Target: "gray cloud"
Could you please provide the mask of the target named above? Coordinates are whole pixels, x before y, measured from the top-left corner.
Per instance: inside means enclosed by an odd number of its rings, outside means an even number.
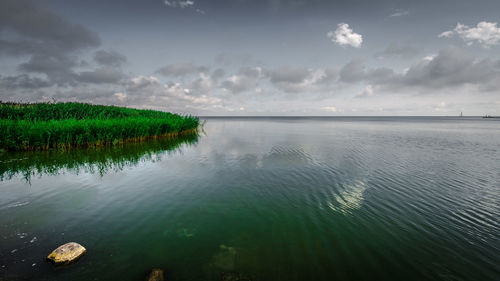
[[[355,59],[343,66],[340,72],[340,77],[339,81],[345,83],[349,84],[353,84],[362,82],[366,82],[375,84],[379,84],[390,83],[395,81],[395,77],[396,73],[392,69],[384,67],[378,68],[369,69],[367,68],[363,59]]]
[[[37,5],[35,2],[27,0],[6,0],[0,2],[0,31],[4,31],[3,37],[0,41],[0,54],[5,54],[13,56],[28,56],[29,60],[18,65],[18,70],[25,73],[45,74],[47,81],[39,78],[34,78],[24,75],[18,76],[15,80],[17,84],[26,86],[38,84],[43,85],[75,85],[78,77],[74,72],[73,68],[81,65],[75,53],[80,50],[100,46],[100,39],[97,34],[80,25],[71,23],[62,17]]]
[[[355,59],[343,66],[340,71],[340,80],[341,82],[352,83],[361,81],[366,78],[366,69],[365,64],[363,59]]]
[[[183,63],[176,63],[168,65],[157,70],[155,72],[164,76],[180,77],[201,72],[205,72],[208,71],[208,67],[202,66],[197,66],[190,62],[187,62]]]
[[[44,98],[48,100],[52,99],[58,101],[72,101],[89,102],[105,104],[116,104],[113,100],[113,96],[116,91],[113,87],[92,86],[84,85],[77,85],[79,86],[68,88],[58,88],[54,90],[41,93],[44,97]]]
[[[388,58],[393,58],[409,59],[414,57],[421,51],[417,48],[412,46],[405,46],[399,45],[395,43],[391,43],[387,48],[374,54],[374,58],[375,57],[379,59]]]
[[[257,87],[262,76],[262,69],[259,67],[252,68],[250,67],[245,67],[240,69],[238,73],[227,78],[221,85],[222,88],[227,90],[233,93],[239,93],[253,89]]]
[[[45,48],[38,43],[31,40],[21,39],[12,39],[10,40],[0,40],[0,54],[4,55],[17,56],[21,56],[29,54],[38,53],[43,53]]]
[[[2,41],[0,49],[20,54],[31,54],[33,53],[51,55],[69,52],[88,47],[96,47],[100,45],[100,39],[98,35],[82,26],[77,24],[73,24],[56,14],[37,5],[33,1],[25,0],[4,0],[0,2],[0,30],[7,30],[15,32],[18,38],[12,38]],[[18,46],[22,47],[17,50],[11,50]]]
[[[454,87],[466,84],[473,84],[478,85],[490,82],[495,79],[498,79],[500,72],[495,66],[495,62],[489,59],[477,60],[472,56],[460,49],[455,47],[447,47],[439,52],[436,56],[429,60],[424,60],[417,64],[409,68],[407,72],[398,79],[399,84],[410,86],[415,86],[429,88],[435,88]]]
[[[336,67],[328,67],[324,70],[325,74],[319,81],[319,83],[326,84],[330,84],[336,81],[339,75],[339,69]]]
[[[112,50],[100,50],[95,52],[94,57],[94,61],[101,65],[118,67],[120,66],[127,61],[127,57],[122,54],[116,51]]]
[[[69,85],[85,93],[79,83],[92,85],[108,85],[113,87],[103,86],[100,92],[108,94],[98,97],[112,102],[130,102],[148,104],[155,104],[160,97],[163,102],[175,100],[180,109],[183,102],[202,108],[202,100],[210,100],[213,106],[225,106],[217,96],[217,89],[221,88],[233,94],[256,90],[267,84],[282,92],[289,93],[310,93],[316,95],[326,92],[330,93],[336,89],[340,89],[345,85],[364,85],[364,90],[354,97],[363,98],[376,96],[382,93],[411,93],[410,89],[425,93],[433,93],[442,89],[451,89],[465,85],[472,85],[480,91],[492,91],[498,89],[500,82],[500,61],[487,59],[479,60],[457,47],[448,47],[443,49],[436,55],[424,58],[401,73],[387,67],[368,68],[363,59],[355,59],[340,68],[332,67],[314,69],[298,66],[287,66],[269,70],[258,67],[242,67],[234,74],[226,75],[226,70],[219,68],[209,72],[200,72],[201,67],[190,64],[184,64],[190,67],[171,68],[173,74],[180,75],[196,72],[198,76],[184,82],[184,78],[178,83],[171,82],[164,84],[154,77],[139,76],[129,79],[119,68],[107,66],[88,71],[72,72],[72,68],[79,65],[75,57],[65,57],[55,60],[51,57],[46,58],[35,56],[19,68],[23,71],[59,77],[64,81],[73,81]],[[18,76],[10,76],[0,77],[0,89],[20,89],[33,90],[60,84],[55,80],[48,81],[40,78],[22,74]],[[278,92],[265,91],[267,97]],[[217,85],[217,80],[226,77],[221,83]],[[117,89],[127,89],[124,93]]]
[[[65,85],[70,84],[74,84],[75,74],[72,69],[79,64],[75,56],[60,55],[46,56],[38,54],[34,54],[28,61],[19,65],[18,68],[21,72],[32,73],[45,74],[51,84]]]
[[[127,82],[127,89],[132,92],[144,93],[145,92],[154,92],[154,90],[152,89],[161,88],[161,84],[159,80],[153,77],[138,76],[133,78],[128,81]]]
[[[114,94],[106,98],[107,103],[111,103],[144,107],[154,108],[172,111],[182,113],[195,111],[196,112],[207,110],[230,110],[231,108],[225,106],[223,100],[217,97],[208,95],[201,93],[193,93],[197,89],[189,89],[188,85],[184,85],[180,83],[163,83],[157,78],[153,76],[137,76],[128,79],[123,85],[123,91],[114,91]],[[211,79],[207,74],[201,73],[200,78]],[[194,85],[190,81],[188,84]]]
[[[327,88],[337,80],[339,70],[334,67],[328,67],[324,69],[312,69],[303,67],[287,66],[268,71],[268,75],[272,84],[273,85],[280,90],[289,93],[314,92],[322,92],[329,89]]]
[[[84,71],[79,73],[76,79],[81,82],[88,83],[100,84],[105,83],[116,83],[120,81],[127,76],[119,69],[111,67],[102,67],[96,69],[92,71]]]
[[[188,94],[195,95],[205,95],[209,93],[214,89],[216,85],[214,79],[209,75],[203,72],[201,72],[199,78],[196,79],[187,84],[186,86],[188,90]]]
[[[368,71],[366,73],[365,79],[369,81],[370,83],[379,84],[390,83],[394,78],[397,75],[395,71],[389,68],[384,67],[380,67],[380,68],[371,69]]]
[[[309,70],[307,68],[303,67],[286,66],[274,70],[269,73],[270,78],[271,82],[276,84],[279,83],[300,83],[306,79],[309,74]]]
[[[22,75],[0,77],[0,89],[12,90],[14,91],[18,89],[35,89],[44,88],[52,85],[47,80],[36,77],[31,77],[26,74],[20,74]]]
[[[389,68],[378,68],[368,69],[362,60],[354,60],[344,66],[341,71],[340,77],[342,82],[351,83],[367,83],[376,87],[376,91],[389,92],[400,91],[406,89],[413,89],[422,92],[432,93],[435,91],[428,91],[450,88],[455,88],[466,85],[470,85],[476,87],[478,91],[489,91],[498,88],[498,81],[500,81],[500,68],[498,67],[499,61],[494,61],[490,59],[485,59],[479,60],[457,47],[449,47],[442,49],[436,56],[428,56],[417,63],[411,66],[404,72],[398,73]]]
[[[441,50],[437,55],[426,57],[417,63],[412,65],[403,72],[397,72],[392,69],[384,67],[376,68],[370,68],[366,67],[364,60],[360,59],[353,60],[342,67],[339,81],[347,85],[360,84],[368,84],[370,88],[365,89],[364,93],[356,97],[364,97],[371,96],[374,91],[383,92],[403,92],[407,89],[416,90],[423,93],[435,93],[429,90],[451,89],[467,85],[476,87],[477,91],[490,91],[498,88],[500,77],[499,61],[494,61],[490,59],[485,59],[479,60],[469,54],[460,48],[452,47],[448,47]]]
[[[239,54],[223,53],[219,53],[215,58],[216,65],[217,64],[226,66],[237,65],[241,66],[258,63],[260,62],[256,62],[252,55],[248,54]]]
[[[214,70],[211,75],[212,79],[215,80],[221,79],[225,74],[225,70],[221,68],[218,68]]]

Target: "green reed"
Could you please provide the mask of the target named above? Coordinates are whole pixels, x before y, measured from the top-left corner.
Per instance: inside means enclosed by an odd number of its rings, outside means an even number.
[[[37,150],[55,148],[64,149],[72,147],[95,146],[114,144],[126,141],[130,141],[167,135],[173,136],[188,131],[196,130],[199,124],[199,118],[190,116],[182,116],[166,112],[150,110],[142,110],[129,108],[78,103],[47,103],[25,104],[0,103],[0,147],[9,150]]]

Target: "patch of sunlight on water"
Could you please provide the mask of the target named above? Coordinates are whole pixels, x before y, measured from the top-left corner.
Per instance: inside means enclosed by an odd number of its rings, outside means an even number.
[[[345,184],[343,191],[339,194],[335,194],[333,200],[326,203],[332,210],[345,215],[352,214],[353,211],[361,208],[364,198],[364,193],[366,189],[365,183],[361,181],[357,181],[352,184]]]

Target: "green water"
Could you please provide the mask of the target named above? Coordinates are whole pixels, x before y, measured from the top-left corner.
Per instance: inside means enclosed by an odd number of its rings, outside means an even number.
[[[222,272],[237,272],[253,280],[499,280],[500,273],[500,121],[474,118],[208,118],[202,134],[178,140],[164,140],[93,150],[73,150],[68,152],[0,153],[0,280],[143,280],[152,268],[158,267],[166,269],[167,280],[222,280]],[[89,251],[82,259],[69,267],[55,268],[43,259],[58,245],[71,241],[80,242]]]

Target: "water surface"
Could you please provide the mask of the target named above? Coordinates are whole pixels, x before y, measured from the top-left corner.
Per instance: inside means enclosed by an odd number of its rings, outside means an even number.
[[[0,280],[142,280],[151,268],[160,267],[167,271],[167,280],[221,280],[221,272],[239,272],[255,280],[499,280],[500,273],[500,121],[477,118],[208,118],[201,136],[177,141],[154,141],[117,147],[66,152],[4,153],[0,155]],[[70,241],[80,242],[89,252],[77,263],[65,268],[55,268],[43,260],[56,246]]]

